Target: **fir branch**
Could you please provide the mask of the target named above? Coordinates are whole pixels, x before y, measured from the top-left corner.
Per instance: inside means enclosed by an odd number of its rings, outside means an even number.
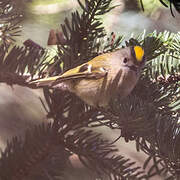
[[[83,108],[82,101],[78,100],[77,97],[71,96],[69,93],[55,90],[44,89],[45,98],[48,105],[46,109],[48,113],[48,117],[53,117],[54,121],[53,127],[62,135],[66,137],[65,144],[66,149],[69,149],[70,152],[77,154],[84,165],[96,172],[98,177],[105,175],[119,179],[123,178],[128,179],[142,179],[146,177],[144,173],[140,171],[138,171],[139,167],[135,168],[131,167],[134,163],[127,163],[124,157],[118,156],[113,156],[109,157],[110,153],[117,151],[112,147],[114,147],[110,142],[101,139],[99,133],[97,136],[94,132],[81,130],[80,129],[90,124],[91,123],[95,123],[96,121],[92,116],[93,111],[94,112],[98,110]],[[81,109],[81,111],[78,110]]]
[[[172,16],[175,17],[172,7],[174,6],[174,7],[179,14],[180,12],[180,6],[178,1],[170,0],[159,0],[159,1],[164,7],[169,8]],[[142,9],[144,12],[144,9],[143,0],[138,0],[138,2],[139,2]],[[149,3],[153,4],[152,3],[154,4],[155,7],[155,2],[157,1],[153,0]],[[148,8],[148,5],[147,6]]]
[[[98,175],[104,173],[117,179],[133,179],[143,174],[137,169],[130,166],[133,164],[126,164],[128,160],[120,156],[109,156],[110,153],[115,151],[114,147],[108,142],[100,138],[100,136],[88,131],[79,130],[80,128],[88,126],[93,123],[97,123],[121,130],[121,137],[124,137],[126,141],[135,140],[137,143],[138,150],[141,150],[153,157],[158,157],[168,165],[166,169],[174,175],[178,174],[179,164],[179,128],[178,124],[179,100],[179,91],[178,82],[167,84],[163,84],[158,81],[158,76],[171,75],[177,75],[179,68],[178,63],[174,61],[179,55],[179,39],[178,35],[172,36],[166,33],[158,34],[154,32],[146,37],[143,35],[126,42],[127,46],[136,44],[144,46],[147,62],[146,66],[140,80],[137,85],[132,94],[121,102],[117,97],[110,112],[105,112],[101,110],[85,106],[83,102],[70,93],[44,88],[44,94],[48,107],[47,109],[48,117],[54,120],[52,127],[45,131],[46,128],[38,128],[36,135],[39,133],[41,143],[31,134],[25,137],[25,143],[29,139],[35,146],[31,144],[32,153],[16,167],[10,167],[15,173],[14,177],[21,178],[28,172],[30,177],[34,172],[33,163],[42,162],[41,159],[44,155],[51,154],[53,151],[49,145],[44,154],[43,148],[45,143],[50,143],[54,147],[52,136],[48,136],[49,130],[58,133],[58,141],[61,145],[60,150],[64,151],[64,141],[69,150],[79,155],[80,159],[85,163],[81,157],[85,157],[88,162],[87,165],[91,168],[95,167]],[[102,52],[99,50],[108,51],[112,51],[119,47],[122,41],[121,37],[117,38],[117,44],[114,46],[108,45],[105,48],[101,43],[106,34],[98,15],[106,13],[112,8],[110,6],[111,0],[97,0],[93,1],[85,0],[85,5],[78,1],[83,11],[81,15],[77,11],[72,14],[72,22],[65,18],[65,23],[62,27],[63,34],[65,41],[58,46],[59,53],[51,67],[53,67],[50,76],[56,74],[62,73],[62,63],[64,71],[87,61]],[[33,48],[28,47],[24,48],[15,47],[7,54],[1,46],[3,51],[0,58],[1,82],[15,83],[23,86],[26,81],[23,76],[27,74],[34,78],[36,74],[39,77],[43,77],[45,68],[47,71],[50,63],[46,61],[46,56],[43,49]],[[24,153],[29,144],[24,144],[19,140],[15,139],[8,146],[1,159],[0,168],[5,178],[9,176],[6,171],[2,171],[8,167],[6,163],[11,164],[11,160],[21,156],[17,152]],[[26,164],[32,156],[34,160],[26,170]],[[151,168],[156,170],[154,174],[162,172],[156,169],[156,164]],[[169,68],[172,63],[166,62],[168,58],[173,62],[173,68]],[[16,168],[22,169],[22,175]],[[42,152],[36,159],[37,152]],[[71,131],[75,133],[72,135],[67,134]],[[47,136],[52,138],[43,139],[41,135],[45,138]],[[13,74],[18,79],[13,79]],[[32,150],[32,148],[37,146],[38,148]],[[150,171],[149,176],[153,176]],[[25,151],[22,150],[24,146]]]
[[[0,179],[6,180],[13,179],[11,180],[32,179],[47,179],[50,177],[53,179],[57,179],[64,176],[62,175],[71,152],[77,154],[84,165],[89,167],[89,168],[97,173],[97,177],[101,178],[105,175],[109,176],[109,179],[146,179],[147,177],[143,171],[138,167],[134,167],[135,163],[119,155],[111,155],[111,153],[117,151],[114,146],[106,140],[101,139],[100,134],[91,133],[92,131],[79,130],[74,132],[73,135],[70,135],[71,130],[65,135],[62,129],[60,129],[57,132],[51,124],[46,125],[42,124],[43,125],[37,126],[27,131],[23,141],[21,138],[14,137],[7,145],[5,151],[1,153],[0,166]]]
[[[90,123],[95,123],[97,119],[91,118],[93,113],[98,111],[96,110],[98,109],[91,108],[91,107],[84,104],[79,98],[68,92],[63,91],[54,89],[51,90],[47,88],[44,88],[43,90],[46,103],[41,100],[42,103],[47,113],[47,118],[53,118],[54,121],[53,126],[57,129],[61,129],[63,134],[65,134],[69,131],[72,130],[76,130],[80,128],[87,127],[88,127]],[[67,128],[62,128],[65,127]]]
[[[40,48],[34,47],[22,47],[14,46],[10,51],[10,52],[5,51],[1,48],[2,52],[3,52],[0,57],[0,82],[2,82],[6,83],[10,85],[15,85],[15,84],[28,87],[31,88],[38,88],[32,84],[29,84],[30,79],[39,77],[43,77],[45,75],[45,71],[47,67],[48,67],[50,62],[46,61],[49,57],[45,50]]]
[[[112,144],[107,141],[108,140],[103,140],[100,136],[100,134],[96,134],[91,131],[79,130],[72,135],[69,135],[65,144],[71,151],[77,154],[84,165],[91,169],[91,170],[96,172],[99,178],[103,176],[103,174],[109,175],[109,179],[146,179],[147,177],[144,173],[144,172],[140,170],[140,167],[133,167],[134,163],[135,162],[129,162],[129,159],[126,159],[122,156],[115,155],[111,155],[112,153],[117,151]]]
[[[58,140],[55,132],[50,124],[46,125],[43,124],[39,126],[35,126],[33,129],[28,130],[23,140],[19,138],[15,137],[9,142],[7,144],[5,151],[1,153],[0,166],[0,178],[4,180],[8,180],[35,179],[49,179],[48,176],[54,179],[59,178],[57,177],[62,177],[66,162],[70,154],[66,151]]]
[[[80,15],[78,11],[75,12],[71,14],[72,18],[71,17],[71,22],[66,18],[64,22],[64,23],[66,23],[61,25],[63,34],[66,41],[66,44],[62,43],[60,39],[58,44],[60,44],[58,48],[59,50],[59,57],[62,61],[55,62],[56,66],[60,67],[60,65],[63,61],[63,70],[65,71],[78,65],[83,63],[99,54],[99,49],[101,45],[101,43],[100,39],[104,37],[106,35],[104,27],[103,28],[102,23],[100,20],[99,15],[102,15],[110,11],[114,6],[110,7],[112,0],[93,0],[95,1],[86,0],[84,5],[80,0],[79,1],[78,1],[82,10],[82,14]],[[56,73],[60,73],[61,69],[59,72],[56,68]]]
[[[177,75],[180,69],[180,63],[178,58],[179,56],[180,49],[179,45],[180,39],[180,34],[178,33],[176,34],[165,31],[164,33],[160,33],[159,35],[162,42],[165,42],[162,44],[165,44],[166,50],[164,53],[160,53],[160,56],[156,57],[157,58],[153,57],[153,58],[154,59],[149,62],[148,61],[147,67],[145,72],[148,76],[150,75],[152,79],[158,80],[158,77],[163,77],[165,78],[170,75]],[[156,33],[155,36],[157,36]]]
[[[124,138],[127,142],[130,140],[135,140],[137,144],[137,150],[141,150],[147,154],[151,156],[156,156],[165,161],[165,165],[169,161],[171,171],[176,171],[172,174],[174,174],[178,171],[179,165],[178,163],[179,159],[178,146],[179,148],[178,140],[180,136],[179,132],[179,128],[178,121],[179,123],[178,106],[179,98],[175,99],[174,106],[169,106],[173,103],[172,98],[176,93],[179,94],[179,92],[173,91],[171,93],[167,93],[168,89],[164,89],[157,83],[150,81],[146,76],[146,79],[141,79],[138,83],[132,94],[128,97],[122,101],[116,100],[112,105],[111,116],[105,112],[102,111],[101,113],[97,112],[91,117],[99,123],[100,126],[105,125],[111,128],[121,129],[120,136]],[[157,171],[152,174],[159,174],[159,172]],[[174,152],[174,156],[172,160],[172,152]],[[164,170],[169,171],[169,167]],[[176,109],[173,108],[176,107]]]
[[[13,43],[15,42],[15,37],[20,35],[21,29],[20,31],[21,26],[18,24],[20,23],[22,19],[22,15],[18,14],[16,10],[16,8],[13,1],[9,0],[7,1],[0,1],[0,19],[1,21],[0,26],[1,24],[0,31],[0,47],[6,51],[7,51],[9,46]]]
[[[31,88],[33,89],[37,89],[37,87],[35,85],[31,84],[29,84],[28,80],[30,76],[22,76],[14,73],[6,72],[0,72],[0,83],[5,83],[11,86],[16,85],[18,85]]]
[[[175,166],[168,166],[164,169],[158,170],[154,168],[155,172],[148,174],[151,176],[161,173],[165,171],[173,172],[173,176],[178,172],[176,172],[179,167],[177,162],[179,158],[178,153],[175,153],[175,157],[172,161],[170,157],[173,152],[179,152],[175,150],[178,146],[175,146],[175,141],[170,138],[167,142],[167,137],[171,137],[174,131],[175,135],[172,137],[179,139],[178,113],[180,108],[179,103],[179,82],[178,78],[168,83],[163,83],[158,80],[154,80],[147,72],[148,71],[145,66],[144,72],[141,77],[133,92],[127,98],[122,101],[117,100],[119,99],[114,99],[111,105],[111,109],[110,113],[105,112],[101,111],[102,113],[96,112],[90,117],[100,124],[95,124],[100,126],[105,125],[111,128],[121,129],[120,137],[124,137],[127,142],[130,140],[135,140],[137,144],[137,149],[143,151],[150,156],[154,157],[155,156],[159,157],[166,165],[169,160],[169,164],[175,164]],[[126,43],[127,46],[132,45],[143,45],[147,56],[147,65],[151,71],[156,70],[157,72],[157,67],[161,62],[157,62],[156,66],[149,65],[149,62],[152,62],[158,59],[159,54],[161,54],[165,51],[168,52],[172,49],[173,53],[178,53],[177,49],[172,48],[172,46],[177,43],[170,37],[173,37],[166,32],[159,35],[155,33],[144,38],[139,37],[138,39],[130,39],[130,41]],[[175,62],[174,69],[178,68],[178,64]],[[171,77],[178,77],[178,75],[174,75],[172,71]],[[172,144],[167,151],[167,147],[163,147]],[[170,153],[161,153],[165,150]],[[161,71],[158,71],[159,75],[161,74]],[[147,48],[151,45],[151,49]],[[175,130],[174,127],[178,127]],[[167,128],[169,129],[167,132]]]
[[[157,130],[157,125],[166,118],[164,125],[168,123],[169,118],[169,122],[173,122],[173,117],[175,112],[170,106],[172,101],[172,97],[175,97],[178,93],[178,91],[173,91],[172,86],[167,90],[156,82],[151,80],[155,79],[151,77],[149,71],[153,71],[156,70],[156,66],[152,67],[150,63],[154,61],[159,55],[164,53],[170,51],[170,48],[174,53],[177,50],[171,48],[174,42],[171,37],[167,32],[158,34],[155,32],[146,36],[142,35],[135,39],[131,39],[130,41],[126,43],[127,46],[134,45],[141,45],[144,47],[147,61],[147,64],[144,70],[144,72],[132,95],[122,102],[121,103],[117,100],[117,104],[113,106],[113,110],[111,113],[95,111],[94,112],[90,109],[88,111],[93,113],[85,116],[87,124],[92,123],[108,126],[112,128],[117,128],[121,129],[121,137],[124,137],[126,141],[132,140],[136,140],[138,148],[142,150],[146,153],[150,155],[158,153],[159,157],[161,155],[157,152],[158,148],[158,143],[156,138]],[[63,32],[66,38],[67,42],[66,46],[59,46],[59,54],[64,64],[64,70],[69,69],[76,65],[84,62],[85,57],[82,57],[87,53],[90,58],[92,53],[98,54],[95,47],[95,49],[91,47],[89,53],[84,51],[84,53],[80,47],[75,48],[73,45],[78,41],[75,39],[73,40],[74,29],[70,27],[69,23],[66,19],[66,29],[64,25]],[[84,110],[83,106],[74,109],[70,102],[76,102],[69,100],[69,105],[66,106],[67,113],[69,110],[71,114],[75,114],[79,113],[81,108],[83,114],[88,112]],[[77,128],[81,126],[76,126],[75,120],[80,118],[76,116],[74,117],[72,116],[72,120],[68,122],[72,128],[74,124]],[[81,26],[77,26],[77,31],[82,32]],[[81,18],[77,13],[77,22],[80,22]],[[58,100],[62,102],[65,102],[61,96]],[[54,92],[52,92],[53,96],[58,95]],[[89,41],[92,39],[88,39],[87,40],[85,36],[85,40]],[[100,46],[96,46],[99,51]],[[175,102],[177,102],[178,98],[175,98]],[[110,51],[114,50],[111,46]],[[94,40],[97,40],[94,42],[98,42],[98,38]],[[160,76],[161,72],[162,71],[158,71]],[[162,92],[158,90],[162,88]],[[83,40],[83,37],[78,40]],[[57,107],[55,104],[53,107]],[[78,105],[73,107],[79,107]],[[73,41],[72,45],[70,42]],[[142,139],[140,143],[140,138]],[[79,56],[77,57],[78,52]]]

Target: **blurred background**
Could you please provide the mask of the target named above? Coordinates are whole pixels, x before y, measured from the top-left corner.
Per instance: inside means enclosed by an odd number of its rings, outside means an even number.
[[[166,8],[157,0],[143,0],[144,7],[145,11],[143,12],[139,2],[135,0],[114,0],[114,5],[120,5],[101,18],[108,34],[113,32],[117,35],[124,35],[126,40],[132,36],[132,35],[137,36],[145,31],[149,33],[155,30],[158,32],[166,30],[177,33],[180,28],[180,15],[173,9],[176,18],[172,17],[170,10]],[[7,140],[14,136],[23,134],[25,130],[35,124],[49,121],[46,117],[46,113],[38,97],[44,98],[41,90],[33,90],[16,86],[11,87],[1,83],[0,86],[0,115],[0,147],[2,150],[5,148]],[[63,22],[65,17],[71,17],[71,12],[78,9],[80,10],[79,6],[76,0],[15,0],[14,3],[19,13],[23,14],[23,21],[21,22],[22,28],[21,36],[16,39],[18,45],[22,45],[25,40],[30,39],[41,46],[49,49],[55,52],[56,50],[56,46],[48,46],[47,44],[49,33],[51,29],[60,29],[60,26]],[[126,143],[122,140],[116,143],[120,150],[120,154],[130,158],[142,165],[147,156],[142,153],[136,153],[135,145],[132,143]],[[114,140],[119,136],[120,132],[101,127],[95,130],[103,133],[105,137]],[[81,175],[81,179],[87,180],[92,178],[92,173],[82,170],[81,164],[79,167],[79,171]],[[67,180],[75,179],[79,179],[77,171],[72,169],[71,174],[67,175]],[[159,177],[153,177],[152,179],[164,179]]]
[[[124,35],[128,39],[132,34],[137,35],[142,33],[145,29],[147,33],[157,30],[158,32],[166,30],[173,32],[177,32],[180,28],[180,16],[173,7],[173,10],[175,17],[174,19],[172,16],[169,8],[165,8],[158,0],[142,0],[144,7],[145,11],[143,12],[140,4],[138,0],[114,0],[112,5],[120,5],[114,9],[106,15],[101,18],[104,24],[108,33],[113,32],[120,35]],[[22,24],[23,25],[22,32],[22,36],[18,39],[19,43],[29,38],[43,46],[47,46],[48,32],[49,34],[50,29],[59,29],[65,17],[71,17],[71,11],[80,10],[77,0],[16,0],[17,5],[19,12],[23,14],[24,18]]]

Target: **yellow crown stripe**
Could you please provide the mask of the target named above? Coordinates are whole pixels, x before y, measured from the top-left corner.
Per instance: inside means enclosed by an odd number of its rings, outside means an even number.
[[[144,53],[144,49],[143,51],[142,47],[138,46],[134,46],[134,50],[137,61],[141,62],[143,59]]]

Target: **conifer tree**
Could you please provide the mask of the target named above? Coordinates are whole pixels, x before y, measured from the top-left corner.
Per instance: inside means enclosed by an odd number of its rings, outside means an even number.
[[[120,180],[149,179],[157,174],[166,174],[168,179],[179,179],[180,174],[180,132],[179,122],[180,104],[180,33],[175,34],[166,31],[159,33],[154,32],[148,35],[142,34],[137,37],[132,38],[125,42],[125,46],[140,45],[144,48],[147,62],[144,68],[139,81],[132,93],[122,101],[117,98],[113,99],[110,111],[94,108],[87,105],[73,94],[59,90],[46,87],[43,88],[43,92],[46,102],[41,101],[47,113],[47,118],[51,118],[54,122],[47,124],[43,124],[37,125],[31,129],[27,130],[23,138],[15,137],[7,142],[6,149],[1,153],[0,164],[0,180],[37,180],[41,179],[46,180],[52,179],[53,180],[64,179],[65,164],[70,163],[69,158],[72,154],[76,154],[84,165],[97,175],[94,179],[115,179]],[[81,9],[81,13],[76,11],[71,14],[71,18],[66,18],[61,26],[63,40],[57,36],[58,40],[58,54],[54,56],[53,61],[48,61],[48,54],[45,48],[42,48],[29,40],[21,46],[14,44],[14,36],[20,35],[20,28],[19,24],[21,16],[16,13],[15,4],[13,0],[0,0],[0,82],[13,86],[15,84],[31,88],[38,88],[34,85],[29,83],[30,80],[43,77],[56,75],[83,63],[92,58],[102,53],[113,51],[123,46],[123,37],[119,36],[114,39],[112,44],[111,38],[106,33],[100,17],[114,8],[111,4],[113,0],[85,0],[85,2],[78,0]],[[93,131],[93,127],[106,126],[112,129],[118,129],[120,133],[119,138],[124,138],[126,142],[135,141],[136,143],[137,152],[142,151],[148,155],[148,159],[144,163],[143,167],[136,166],[133,161],[123,156],[117,154],[118,151],[114,143],[103,138],[102,135]],[[152,167],[145,173],[142,168],[146,169],[147,165],[150,161],[154,161]],[[87,130],[86,127],[92,127]]]

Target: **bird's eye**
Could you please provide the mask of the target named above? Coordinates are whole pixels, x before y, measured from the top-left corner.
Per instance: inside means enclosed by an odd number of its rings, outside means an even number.
[[[123,60],[123,63],[127,63],[128,61],[127,57],[126,59],[125,57]]]

